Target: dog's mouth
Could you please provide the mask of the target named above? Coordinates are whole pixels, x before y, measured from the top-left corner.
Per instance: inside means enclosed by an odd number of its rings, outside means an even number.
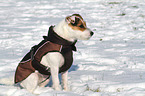
[[[90,32],[90,35],[86,35],[85,37],[81,36],[82,40],[88,40],[93,36],[94,32]]]

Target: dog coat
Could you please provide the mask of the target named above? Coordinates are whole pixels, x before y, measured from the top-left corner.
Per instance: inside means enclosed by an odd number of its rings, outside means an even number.
[[[76,41],[74,42],[70,42],[64,39],[58,35],[53,31],[53,27],[52,25],[49,29],[48,36],[43,36],[44,40],[43,40],[37,45],[33,46],[29,52],[25,55],[23,59],[22,59],[17,67],[15,74],[15,83],[16,83],[20,82],[28,77],[31,73],[35,72],[35,70],[39,71],[42,74],[50,76],[51,75],[50,70],[51,69],[41,64],[40,62],[43,56],[50,52],[60,52],[64,58],[64,63],[59,69],[59,73],[67,71],[71,66],[73,61],[72,51],[76,51],[76,49],[75,45]]]

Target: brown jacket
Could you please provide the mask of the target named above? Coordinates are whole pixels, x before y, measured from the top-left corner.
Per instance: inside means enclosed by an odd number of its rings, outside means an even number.
[[[71,66],[73,61],[72,50],[76,51],[76,47],[74,46],[76,42],[70,42],[57,35],[53,30],[53,26],[52,25],[49,29],[48,36],[44,36],[44,40],[42,40],[39,44],[32,47],[33,50],[29,50],[31,51],[27,53],[21,61],[18,66],[15,73],[15,83],[16,83],[20,82],[28,77],[31,73],[35,72],[35,70],[39,71],[42,75],[43,74],[50,76],[51,75],[50,72],[50,68],[48,68],[45,66],[41,64],[40,63],[41,60],[43,56],[49,52],[60,52],[63,56],[65,60],[65,61],[61,68],[60,66],[59,73],[67,71]]]

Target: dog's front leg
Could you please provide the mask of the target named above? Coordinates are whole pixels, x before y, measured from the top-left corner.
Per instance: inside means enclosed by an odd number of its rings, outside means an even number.
[[[61,74],[62,76],[63,87],[65,91],[69,91],[68,86],[68,71],[65,72]]]
[[[53,84],[53,88],[58,91],[62,90],[60,88],[60,87],[58,74],[59,70],[59,68],[55,66],[53,67],[51,67],[51,72]]]
[[[51,76],[52,76],[53,88],[56,90],[60,91],[61,90],[60,85],[58,74],[59,74],[59,67],[63,64],[64,60],[63,55],[62,57],[61,53],[57,52],[53,52],[46,54],[45,58],[46,57],[47,58],[43,60],[45,61],[45,60],[48,62],[42,62],[50,66]]]

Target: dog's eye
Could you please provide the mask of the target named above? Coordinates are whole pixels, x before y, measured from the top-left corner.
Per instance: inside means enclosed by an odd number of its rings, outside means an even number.
[[[78,26],[81,28],[84,28],[84,26],[82,25]]]
[[[70,20],[72,21],[70,22],[74,24],[76,22],[74,20]]]

